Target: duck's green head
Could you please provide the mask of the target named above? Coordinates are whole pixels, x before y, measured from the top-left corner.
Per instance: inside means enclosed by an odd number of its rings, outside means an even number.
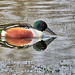
[[[35,29],[42,31],[46,31],[52,34],[56,35],[50,28],[49,29],[47,25],[44,21],[40,20],[38,21],[36,21],[33,26]]]
[[[34,28],[38,30],[43,31],[47,28],[47,24],[43,21],[39,20],[40,21],[36,21],[33,26]]]

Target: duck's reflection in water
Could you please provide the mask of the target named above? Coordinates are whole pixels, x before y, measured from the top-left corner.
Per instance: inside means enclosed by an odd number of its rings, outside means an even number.
[[[48,39],[44,41],[45,40],[42,40],[34,44],[33,43],[33,48],[38,51],[45,50],[47,47],[56,37],[51,37],[53,38]]]
[[[7,47],[12,48],[17,47],[18,49],[21,48],[27,48],[31,46],[33,46],[34,49],[38,51],[45,50],[47,47],[56,37],[46,38],[29,38],[17,39],[9,38],[1,37],[1,41],[0,39],[1,43],[0,41],[1,47]]]

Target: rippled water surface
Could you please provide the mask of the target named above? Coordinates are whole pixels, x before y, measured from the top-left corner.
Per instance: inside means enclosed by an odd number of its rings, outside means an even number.
[[[7,47],[2,43],[0,46],[0,75],[75,75],[75,0],[0,0],[0,29],[4,29],[3,28],[8,26],[3,24],[15,23],[19,23],[17,22],[23,23],[27,22],[33,26],[34,22],[40,20],[41,20],[45,21],[48,25],[48,27],[54,31],[57,35],[57,38],[53,40],[50,44],[48,44],[47,48],[43,51],[39,51],[34,48],[34,46],[31,46],[27,48],[16,48],[18,47],[11,48]],[[47,32],[46,34],[48,34]]]

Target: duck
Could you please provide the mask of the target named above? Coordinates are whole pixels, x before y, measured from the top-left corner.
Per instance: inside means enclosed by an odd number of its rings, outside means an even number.
[[[14,38],[20,39],[23,38],[31,38],[36,37],[34,38],[39,37],[46,37],[46,34],[43,33],[43,31],[46,31],[54,35],[56,35],[56,33],[55,33],[47,26],[46,22],[45,22],[41,20],[37,21],[36,21],[33,26],[33,28],[31,25],[27,23],[16,23],[10,24],[5,24],[7,27],[7,25],[9,26],[4,29],[5,30],[0,30],[1,37]],[[48,35],[47,37],[49,37]]]

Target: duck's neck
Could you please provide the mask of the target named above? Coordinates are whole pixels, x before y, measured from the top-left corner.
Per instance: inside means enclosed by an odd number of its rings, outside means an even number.
[[[44,33],[38,30],[34,29],[30,28],[32,29],[28,29],[33,33],[33,37],[42,37],[43,34]]]

